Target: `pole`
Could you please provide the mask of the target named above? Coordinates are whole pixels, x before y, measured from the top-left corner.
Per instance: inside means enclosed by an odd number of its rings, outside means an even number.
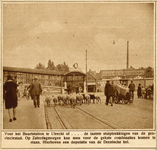
[[[127,64],[126,69],[130,68],[129,67],[129,41],[127,41]]]
[[[87,77],[87,49],[86,51],[86,92],[88,92],[88,88],[87,81],[88,80]]]

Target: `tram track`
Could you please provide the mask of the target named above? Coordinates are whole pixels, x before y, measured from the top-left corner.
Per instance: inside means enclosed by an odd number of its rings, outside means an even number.
[[[73,128],[66,120],[62,115],[58,109],[58,108],[54,106],[48,107],[45,105],[45,117],[47,129],[73,129]],[[53,116],[50,115],[54,114],[53,115]]]
[[[63,127],[63,129],[73,129],[73,126],[67,121],[68,120],[64,118],[64,117],[57,107],[54,107],[56,113],[59,119],[59,120]]]
[[[82,120],[92,120],[92,123],[91,121],[87,124],[89,125],[90,123],[91,125],[90,127],[88,126],[86,126],[86,121],[81,123],[79,127],[80,128],[78,128],[78,124],[72,120],[76,117],[71,114],[67,112],[62,110],[65,107],[56,107],[52,108],[55,110],[56,115],[59,119],[58,120],[60,121],[60,125],[61,124],[63,129],[82,129],[86,128],[86,129],[90,128],[89,129],[94,129],[96,128],[94,127],[92,128],[93,122],[98,125],[96,127],[99,127],[96,129],[118,129],[118,127],[117,126],[113,124],[103,120],[97,117],[82,109],[77,106],[76,105],[75,109],[71,109],[67,108],[69,110],[74,112],[72,113],[76,113],[78,117],[77,119],[80,120],[81,117]],[[82,121],[78,122],[80,123]]]
[[[100,118],[94,116],[88,112],[76,106],[76,108],[85,113],[85,114],[90,116],[96,120],[112,128],[113,129],[117,129],[119,128],[115,125],[109,123],[105,121],[100,119]]]
[[[53,106],[54,109],[59,122],[60,122],[61,125],[63,129],[67,129],[67,128],[61,117],[57,111],[55,106],[54,108]]]

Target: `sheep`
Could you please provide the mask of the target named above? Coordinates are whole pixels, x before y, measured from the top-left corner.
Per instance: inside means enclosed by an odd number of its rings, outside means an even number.
[[[57,95],[52,95],[53,99],[54,106],[56,106],[56,105],[58,101]]]
[[[47,104],[47,106],[51,106],[52,104],[52,97],[47,95],[45,99],[45,101]]]
[[[94,94],[89,94],[90,96],[90,100],[94,100],[93,101],[94,104],[96,99],[97,103],[100,101],[101,104],[101,100],[99,96]]]
[[[75,108],[76,102],[76,95],[72,94],[70,94],[69,101],[70,99],[71,108]]]
[[[95,98],[98,104],[100,102],[101,104],[101,101],[100,96],[96,95],[95,94]]]
[[[59,105],[61,105],[62,97],[60,93],[57,97]]]
[[[90,98],[90,102],[92,99],[94,104],[95,102],[95,95],[93,94],[89,94]]]
[[[80,105],[81,105],[83,101],[83,95],[82,95],[78,93],[76,95],[76,102],[77,100]]]
[[[85,101],[89,106],[90,100],[90,95],[86,94],[85,95]]]

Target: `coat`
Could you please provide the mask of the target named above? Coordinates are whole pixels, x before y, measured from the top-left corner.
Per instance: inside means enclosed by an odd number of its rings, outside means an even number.
[[[30,91],[31,95],[40,95],[42,92],[41,84],[37,81],[36,81],[32,82],[32,83],[30,87]]]
[[[114,96],[115,90],[115,85],[111,84],[111,96]]]
[[[135,91],[135,84],[134,83],[130,83],[129,87],[129,91]]]
[[[5,95],[4,100],[5,98],[5,107],[6,109],[15,108],[17,107],[17,87],[18,85],[12,80],[7,80],[9,81],[5,82],[4,87],[4,91]]]
[[[110,83],[106,83],[104,91],[105,96],[112,96],[112,91],[113,89],[111,84]]]

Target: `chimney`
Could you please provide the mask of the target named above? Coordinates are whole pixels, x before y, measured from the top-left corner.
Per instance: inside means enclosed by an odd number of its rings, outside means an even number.
[[[129,41],[127,41],[127,65],[126,69],[130,68],[129,67]]]

